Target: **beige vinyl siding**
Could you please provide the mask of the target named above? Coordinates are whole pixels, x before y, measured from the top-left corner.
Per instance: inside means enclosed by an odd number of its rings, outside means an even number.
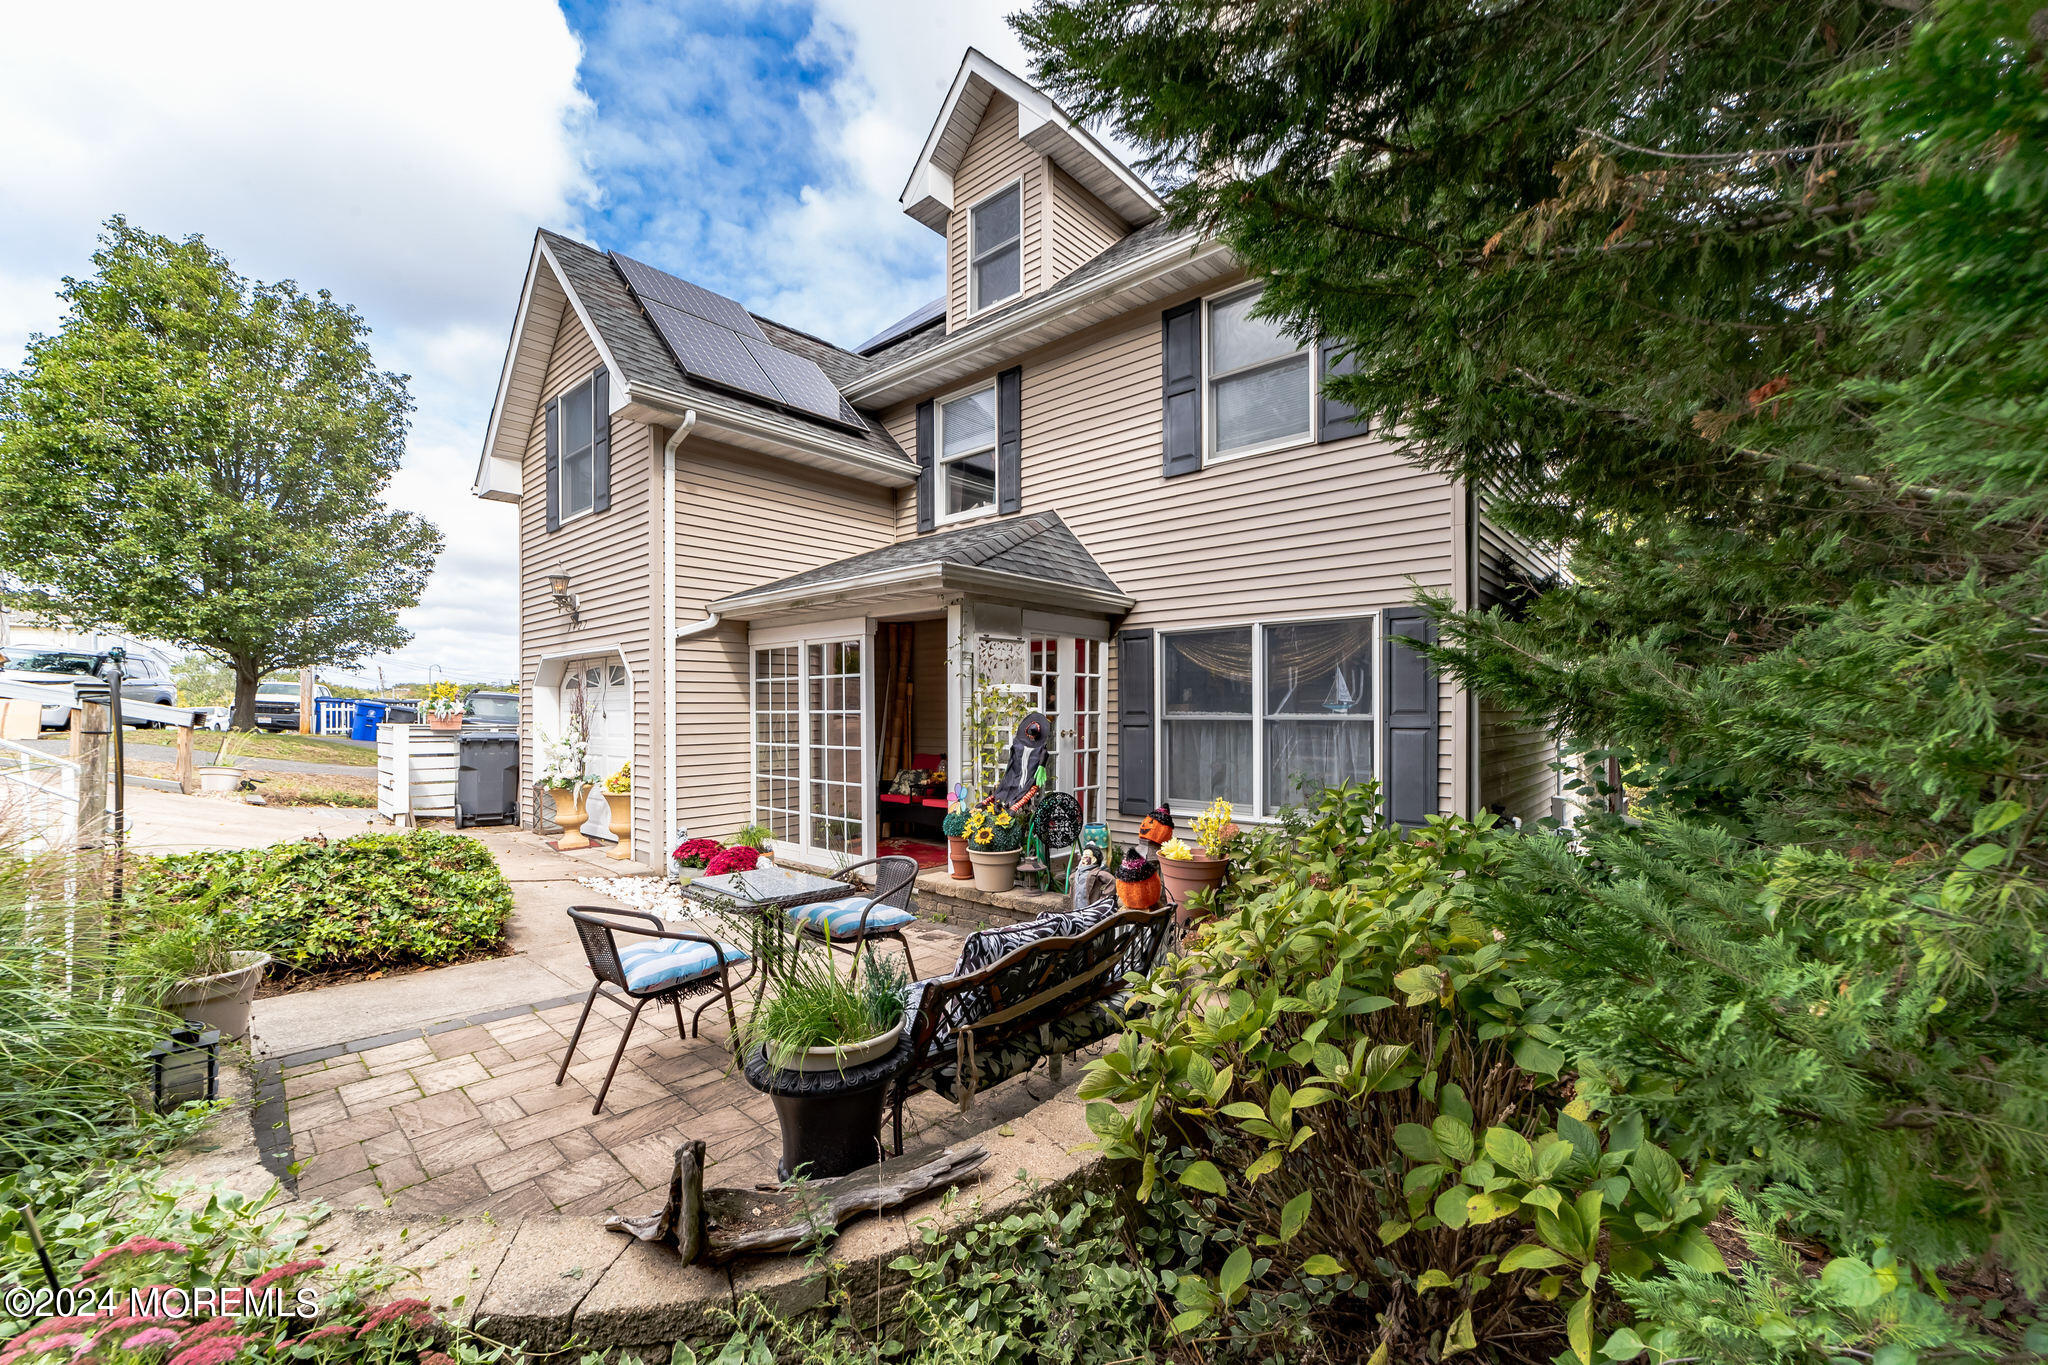
[[[1049,178],[1050,211],[1047,216],[1044,274],[1044,285],[1049,287],[1120,240],[1126,234],[1121,220],[1066,172],[1053,165]]]
[[[979,201],[1022,178],[1020,298],[1043,288],[1049,281],[1041,279],[1042,211],[1048,161],[1017,138],[1017,105],[1000,94],[991,99],[954,179],[954,211],[949,215],[947,235],[948,289],[948,331],[958,328],[971,316],[969,293],[970,227],[971,210]]]
[[[653,839],[651,792],[658,789],[654,759],[649,596],[653,586],[649,503],[653,449],[648,427],[614,418],[611,430],[611,503],[607,510],[571,519],[552,535],[546,530],[545,403],[588,378],[601,362],[595,346],[573,311],[563,309],[524,456],[520,510],[520,604],[523,814],[530,816],[540,728],[558,734],[558,716],[533,714],[535,672],[542,659],[618,653],[629,671],[633,693],[634,827],[636,841]],[[553,602],[545,579],[558,565],[570,573],[582,623],[572,630],[568,614]]]
[[[893,537],[893,493],[758,456],[697,437],[685,441],[677,451],[677,617],[682,628],[704,618],[709,601],[889,543]],[[752,817],[748,625],[734,621],[706,634],[677,643],[677,729],[678,817],[694,835],[728,836]]]
[[[1447,480],[1410,462],[1394,444],[1372,436],[1215,462],[1197,473],[1169,480],[1161,476],[1160,327],[1158,310],[1149,308],[1023,362],[1021,510],[1055,509],[1121,589],[1138,600],[1124,626],[1170,630],[1246,621],[1362,614],[1412,602],[1417,587],[1449,591],[1453,577],[1452,489]],[[1452,809],[1454,732],[1448,683],[1440,706],[1439,809]],[[1117,782],[1115,652],[1112,648],[1106,720],[1109,733],[1108,794],[1113,810]],[[915,406],[909,403],[886,414],[885,424],[908,451],[915,448]],[[915,499],[907,490],[899,499],[898,535],[915,534]],[[1126,835],[1133,821],[1112,821]]]

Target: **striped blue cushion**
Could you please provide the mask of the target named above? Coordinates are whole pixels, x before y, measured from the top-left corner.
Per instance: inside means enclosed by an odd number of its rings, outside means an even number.
[[[789,911],[792,918],[818,932],[830,932],[831,937],[840,938],[856,934],[860,926],[863,909],[869,904],[869,898],[857,895],[833,901],[820,902],[793,908]],[[908,911],[885,905],[878,905],[867,915],[867,930],[872,933],[894,929],[915,920],[915,916]]]
[[[644,992],[714,973],[717,968],[717,956],[708,944],[684,940],[648,940],[620,949],[619,958],[629,989]],[[726,962],[743,962],[749,956],[737,947],[720,943],[719,947]]]

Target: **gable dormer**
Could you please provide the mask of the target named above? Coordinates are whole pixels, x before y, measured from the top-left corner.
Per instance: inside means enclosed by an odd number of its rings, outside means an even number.
[[[973,49],[969,49],[901,199],[906,212],[947,238],[947,330],[956,330],[976,317],[1043,290],[1161,212],[1161,203],[1149,187],[1042,93]]]

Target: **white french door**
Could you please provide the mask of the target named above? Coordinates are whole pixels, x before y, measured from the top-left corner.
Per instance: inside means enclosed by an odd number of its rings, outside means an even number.
[[[1047,757],[1048,774],[1055,789],[1075,795],[1086,822],[1103,821],[1103,721],[1105,641],[1071,636],[1032,636],[1028,642],[1028,682],[1038,690],[1051,733]]]
[[[628,797],[606,798],[601,783],[631,760],[633,732],[632,691],[628,672],[617,654],[572,660],[565,665],[561,687],[558,735],[567,733],[572,725],[579,725],[586,737],[585,775],[593,785],[586,804],[587,819],[582,831],[593,837],[611,840],[609,800],[628,801]]]
[[[870,686],[868,632],[861,629],[754,638],[752,690],[754,753],[753,819],[771,830],[778,851],[823,864],[870,857],[868,832],[873,826],[873,781],[866,764]]]

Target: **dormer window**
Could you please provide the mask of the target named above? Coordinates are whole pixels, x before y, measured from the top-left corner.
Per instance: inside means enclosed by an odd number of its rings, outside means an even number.
[[[1021,212],[1022,184],[1020,180],[980,202],[970,212],[970,311],[979,311],[1016,296],[1021,292]]]

